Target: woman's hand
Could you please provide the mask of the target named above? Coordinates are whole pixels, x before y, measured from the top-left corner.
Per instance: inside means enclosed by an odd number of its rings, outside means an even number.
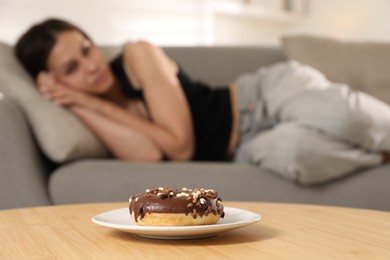
[[[47,99],[61,106],[71,106],[76,105],[85,106],[87,100],[89,95],[80,91],[74,90],[63,85],[57,82],[54,77],[50,73],[46,72],[40,72],[37,78],[37,82],[38,88],[41,94]]]

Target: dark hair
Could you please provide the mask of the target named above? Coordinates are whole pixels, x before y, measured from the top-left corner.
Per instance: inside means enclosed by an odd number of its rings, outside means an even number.
[[[72,24],[63,20],[51,18],[34,25],[29,29],[20,37],[15,46],[15,55],[23,66],[31,76],[35,79],[40,71],[47,70],[47,61],[49,54],[56,42],[58,36],[61,32],[75,30],[81,32],[87,39],[91,38],[79,28]]]

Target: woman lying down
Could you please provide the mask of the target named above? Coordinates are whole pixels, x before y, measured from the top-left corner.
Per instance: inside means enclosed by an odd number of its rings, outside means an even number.
[[[56,104],[67,108],[91,129],[117,158],[132,161],[185,160],[219,161],[228,160],[253,164],[291,180],[304,184],[320,183],[344,176],[364,168],[376,166],[386,162],[390,148],[390,109],[388,105],[364,93],[351,90],[348,86],[329,82],[319,71],[294,61],[282,62],[239,77],[224,88],[212,88],[206,84],[193,81],[175,61],[170,58],[158,47],[147,42],[133,42],[125,45],[121,54],[107,63],[99,50],[88,35],[77,27],[63,20],[49,19],[33,26],[21,37],[15,48],[16,54],[21,63],[35,80],[42,95]]]

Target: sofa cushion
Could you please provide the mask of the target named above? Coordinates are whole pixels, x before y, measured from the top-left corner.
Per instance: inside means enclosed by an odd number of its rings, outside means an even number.
[[[25,114],[41,148],[47,157],[56,162],[63,162],[80,158],[107,156],[107,151],[100,141],[96,138],[92,132],[69,111],[50,102],[43,98],[36,89],[32,80],[19,64],[13,54],[13,48],[6,44],[0,42],[0,92],[16,100],[22,108]]]
[[[359,42],[343,41],[312,36],[287,36],[282,38],[283,49],[288,59],[294,59],[302,63],[310,65],[324,73],[331,81],[349,84],[354,89],[363,91],[390,104],[390,73],[388,73],[388,68],[390,64],[390,43]]]
[[[217,190],[224,201],[263,201],[274,202],[320,204],[368,208],[380,210],[390,210],[390,190],[388,186],[390,179],[390,165],[370,169],[323,185],[303,186],[287,181],[279,176],[263,169],[246,164],[218,163],[210,163],[200,162],[196,163],[168,162],[155,164],[141,163],[135,163],[109,159],[80,160],[59,167],[50,175],[49,186],[50,198],[54,204],[64,204],[119,201],[126,202],[131,194],[142,192],[147,188],[160,187],[170,187],[174,188],[191,187],[211,188]]]

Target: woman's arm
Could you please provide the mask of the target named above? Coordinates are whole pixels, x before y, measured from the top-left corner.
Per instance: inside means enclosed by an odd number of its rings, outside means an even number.
[[[125,65],[131,70],[143,91],[146,103],[153,120],[154,125],[150,125],[146,122],[128,118],[127,121],[129,125],[149,136],[164,152],[169,158],[177,160],[187,160],[193,157],[195,146],[193,128],[190,109],[177,76],[178,69],[176,64],[166,56],[161,49],[147,42],[136,42],[127,46],[124,53],[124,59]]]
[[[51,76],[46,73],[42,72],[38,77],[37,83],[40,91],[44,97],[61,106],[65,106],[69,109],[77,116],[94,132],[116,157],[124,160],[147,161],[157,161],[162,159],[163,155],[159,148],[145,135],[140,132],[135,130],[130,127],[118,122],[109,117],[98,112],[100,107],[104,107],[112,102],[100,99],[101,98],[68,88],[56,82]],[[130,114],[131,112],[118,107],[117,109],[124,113]],[[117,105],[111,104],[115,107]]]
[[[102,141],[106,145],[116,158],[132,161],[160,161],[163,156],[160,150],[156,147],[152,141],[143,134],[130,128],[116,122],[93,111],[84,107],[78,106],[72,106],[68,108],[81,119]]]
[[[50,87],[45,87],[41,88],[41,91],[44,96],[59,105],[70,107],[76,106],[81,107],[102,117],[109,119],[114,122],[123,127],[122,130],[135,131],[143,134],[154,144],[161,153],[174,160],[187,160],[191,158],[192,154],[192,147],[178,144],[170,135],[168,131],[161,126],[136,115],[112,102],[93,96],[58,85]],[[91,125],[89,122],[89,126],[96,132],[99,131],[100,126],[104,127],[104,124]],[[107,133],[110,138],[116,138],[117,134],[112,132],[111,135]],[[113,146],[109,149],[114,150]],[[120,145],[120,141],[116,144]],[[110,143],[113,145],[116,143]],[[180,146],[184,148],[182,150]],[[185,149],[187,151],[181,151]]]

